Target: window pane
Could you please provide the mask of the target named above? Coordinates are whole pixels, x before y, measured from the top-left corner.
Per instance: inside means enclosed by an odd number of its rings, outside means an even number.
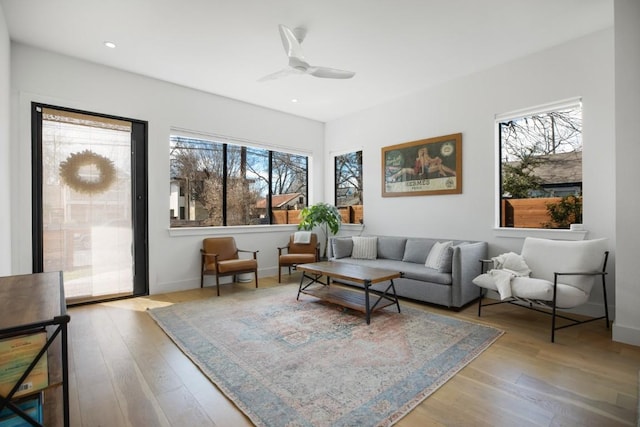
[[[170,136],[170,215],[172,227],[228,226],[297,222],[299,217],[294,211],[305,206],[307,197],[307,173],[308,157],[233,144],[179,136]],[[272,204],[278,212],[278,218],[269,215],[267,200],[270,187],[272,192]],[[287,222],[287,215],[294,219]]]
[[[197,139],[175,136],[171,136],[170,145],[170,214],[172,227],[187,226],[208,226],[223,225],[222,211],[223,167],[223,144]]]
[[[343,222],[350,223],[362,223],[363,219],[362,182],[362,150],[341,155],[335,157],[335,193],[336,205],[339,209],[343,217]]]
[[[260,224],[260,215],[257,208],[258,200],[266,198],[268,186],[268,150],[250,148],[242,146],[228,145],[227,152],[227,185],[226,189],[227,209],[226,226]]]
[[[65,295],[69,302],[94,300],[98,297],[131,295],[133,291],[134,266],[131,249],[133,244],[131,190],[131,153],[132,147],[131,122],[111,119],[95,115],[43,108],[41,127],[42,160],[42,222],[43,272],[63,270]]]
[[[274,152],[272,160],[272,183],[271,187],[272,195],[272,223],[277,224],[295,223],[299,222],[299,210],[306,206],[307,194],[307,157],[288,153]]]
[[[501,199],[500,208],[501,227],[534,228],[569,228],[571,223],[582,223],[582,117],[580,105],[513,118],[498,123],[501,155]]]

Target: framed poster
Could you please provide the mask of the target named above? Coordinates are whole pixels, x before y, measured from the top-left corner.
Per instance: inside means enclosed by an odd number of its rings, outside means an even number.
[[[462,192],[462,133],[449,135],[409,142],[382,148],[382,197],[388,197],[451,194],[458,194]]]

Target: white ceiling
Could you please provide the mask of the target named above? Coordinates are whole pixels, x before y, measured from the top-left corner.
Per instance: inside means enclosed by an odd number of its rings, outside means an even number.
[[[613,22],[613,0],[0,0],[12,40],[193,88],[325,122],[455,78],[511,60],[611,26]],[[278,31],[278,24],[307,28],[307,37],[301,45],[310,64],[355,71],[355,77],[348,80],[321,79],[306,75],[292,75],[276,80],[257,82],[261,77],[288,67]],[[115,42],[117,49],[108,49],[102,43],[107,40]]]

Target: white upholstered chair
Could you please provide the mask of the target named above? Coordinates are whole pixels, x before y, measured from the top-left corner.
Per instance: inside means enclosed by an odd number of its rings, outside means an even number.
[[[478,305],[478,316],[480,316],[482,307],[505,303],[510,303],[552,315],[551,342],[555,342],[555,331],[571,326],[606,318],[606,327],[609,328],[609,320],[605,279],[608,255],[607,246],[607,239],[601,239],[578,241],[562,241],[527,237],[525,241],[520,255],[531,271],[528,277],[513,277],[510,282],[511,288],[511,295],[497,302],[483,303],[483,291],[487,290],[498,291],[494,275],[484,272],[492,260],[482,260],[482,274],[472,281],[480,287],[480,297]],[[559,313],[558,310],[574,308],[586,303],[589,299],[592,287],[601,278],[603,296],[604,316],[580,320]],[[567,319],[570,323],[557,326],[557,318]]]

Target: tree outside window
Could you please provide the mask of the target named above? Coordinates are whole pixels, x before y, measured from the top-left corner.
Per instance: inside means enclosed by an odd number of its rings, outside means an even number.
[[[277,191],[296,191],[296,202],[300,204],[306,202],[307,180],[307,157],[264,149],[178,136],[170,136],[170,214],[172,227],[189,226],[207,226],[272,224],[272,217],[269,213],[269,190],[272,189],[271,203]]]
[[[500,219],[502,227],[533,228],[569,228],[570,223],[582,223],[582,115],[580,103],[575,103],[554,108],[545,111],[519,115],[498,121],[501,166],[500,181]]]
[[[335,156],[335,204],[339,209],[343,217],[343,222],[348,223],[361,223],[363,220],[363,215],[362,156],[362,151],[357,151]]]

